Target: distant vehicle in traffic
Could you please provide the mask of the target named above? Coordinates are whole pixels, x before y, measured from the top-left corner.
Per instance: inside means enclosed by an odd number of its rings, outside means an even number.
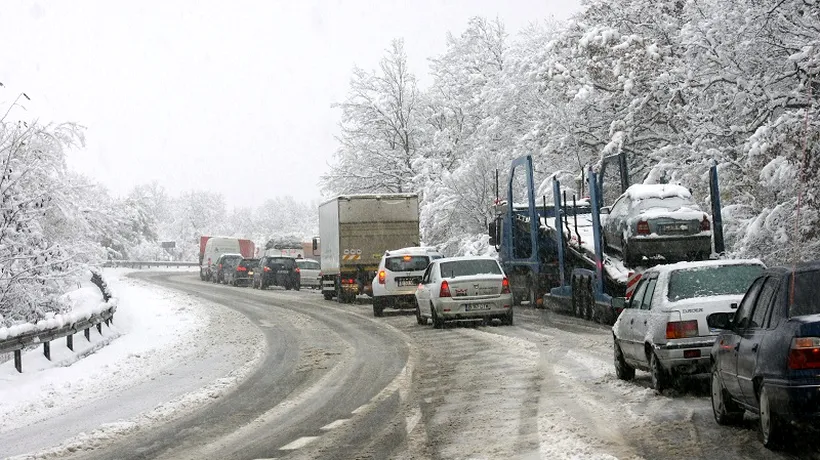
[[[254,273],[259,263],[259,259],[249,259],[247,258],[240,261],[238,265],[235,266],[234,270],[223,270],[223,276],[225,283],[234,286],[249,286],[252,281]]]
[[[222,254],[217,259],[212,269],[213,272],[212,277],[212,282],[217,283],[226,283],[227,277],[234,272],[244,258],[241,254]]]
[[[710,370],[710,351],[718,333],[710,328],[707,322],[712,315],[733,312],[749,286],[766,268],[758,260],[716,260],[714,261],[684,262],[653,267],[644,272],[630,300],[619,298],[613,299],[613,306],[623,310],[612,328],[615,371],[619,379],[630,380],[634,377],[636,368],[650,372],[653,386],[658,392],[668,388],[679,375],[707,374]]]
[[[280,256],[265,256],[260,259],[258,268],[255,270],[252,285],[254,288],[265,289],[270,286],[279,286],[283,287],[287,290],[300,290],[300,270],[296,263],[296,259],[292,257]]]
[[[441,329],[446,321],[464,319],[481,319],[486,323],[495,318],[501,319],[502,324],[513,325],[513,298],[507,278],[498,262],[492,257],[456,257],[433,260],[425,271],[415,294],[416,300],[416,317],[420,325],[426,324],[427,318],[431,318],[434,328]]]
[[[385,308],[414,308],[416,304],[415,299],[415,293],[425,271],[431,260],[439,259],[443,257],[435,248],[409,247],[395,250],[386,251],[382,257],[375,276],[372,282],[374,316],[381,317]]]
[[[669,261],[709,259],[712,251],[712,237],[710,217],[693,200],[690,191],[680,185],[662,184],[637,184],[631,186],[609,207],[601,208],[601,214],[607,215],[602,221],[604,246],[620,251],[625,264],[629,266],[639,265],[643,257],[653,257],[660,256]]]
[[[255,246],[252,241],[244,239],[225,237],[221,237],[201,236],[200,241],[199,263],[200,269],[200,279],[204,281],[212,281],[212,277],[214,273],[213,269],[218,258],[224,254],[239,254],[246,258],[254,257]]]
[[[735,314],[714,315],[709,325],[722,330],[711,351],[712,362],[711,391],[713,412],[716,422],[723,425],[741,421],[745,410],[758,414],[760,439],[767,448],[777,446],[796,423],[820,427],[820,261],[790,267],[770,269],[757,278],[748,290]]]
[[[311,259],[306,259],[296,258],[296,264],[300,271],[300,286],[302,287],[321,288],[321,268],[319,262]]]

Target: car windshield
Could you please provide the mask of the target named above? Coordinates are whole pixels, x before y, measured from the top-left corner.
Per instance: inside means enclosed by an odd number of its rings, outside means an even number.
[[[740,295],[744,294],[753,281],[763,272],[763,267],[759,265],[726,265],[724,266],[709,266],[675,270],[670,275],[667,298],[671,301],[676,301],[685,299],[726,295]]]
[[[700,210],[699,206],[691,200],[678,197],[669,197],[667,198],[650,198],[639,200],[633,203],[633,209],[638,210],[645,210],[655,208],[667,209],[671,211],[675,211],[684,208],[695,210]]]
[[[794,294],[793,301],[789,308],[789,317],[793,317],[820,314],[820,271],[809,271],[797,273],[794,279]]]
[[[387,257],[385,260],[385,268],[390,271],[396,272],[419,271],[424,271],[429,264],[430,260],[429,256],[414,256],[407,255],[403,256]]]
[[[498,264],[495,260],[477,259],[467,260],[440,262],[440,270],[442,278],[454,278],[466,276],[481,275],[499,275],[503,274]]]

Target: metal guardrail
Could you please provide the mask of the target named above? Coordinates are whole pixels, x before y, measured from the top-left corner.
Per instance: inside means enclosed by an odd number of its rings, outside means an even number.
[[[199,262],[175,261],[145,261],[123,260],[111,260],[105,262],[102,266],[109,268],[118,268],[122,267],[127,268],[139,268],[164,267],[168,268],[175,267],[199,267]]]
[[[107,309],[86,319],[58,328],[41,331],[33,331],[0,341],[0,353],[14,352],[14,364],[17,371],[22,374],[22,350],[29,346],[42,343],[44,356],[51,361],[51,353],[50,342],[65,336],[67,347],[73,351],[73,335],[80,331],[84,331],[85,338],[90,342],[90,329],[96,326],[98,333],[102,335],[102,322],[109,326],[113,323],[113,316],[116,310],[116,306],[112,306]]]

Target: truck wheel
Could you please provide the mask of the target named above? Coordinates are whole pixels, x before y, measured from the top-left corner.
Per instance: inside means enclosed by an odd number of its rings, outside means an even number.
[[[578,281],[577,277],[573,276],[571,280],[571,314],[576,317],[578,316],[580,301],[579,296]]]
[[[587,310],[584,318],[590,321],[595,321],[595,311],[596,307],[594,289],[593,285],[593,281],[590,277],[587,284],[587,297],[588,301],[587,306]]]
[[[323,292],[324,301],[325,300],[329,301],[333,299],[333,294],[329,292]]]

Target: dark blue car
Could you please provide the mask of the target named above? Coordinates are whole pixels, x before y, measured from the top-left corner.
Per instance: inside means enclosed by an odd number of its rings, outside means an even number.
[[[754,281],[745,295],[733,317],[726,313],[714,314],[709,320],[710,327],[722,330],[711,351],[712,365],[711,389],[714,417],[720,425],[741,421],[745,409],[760,415],[759,429],[761,442],[769,449],[781,443],[792,425],[820,426],[820,261],[790,267],[770,269]]]

